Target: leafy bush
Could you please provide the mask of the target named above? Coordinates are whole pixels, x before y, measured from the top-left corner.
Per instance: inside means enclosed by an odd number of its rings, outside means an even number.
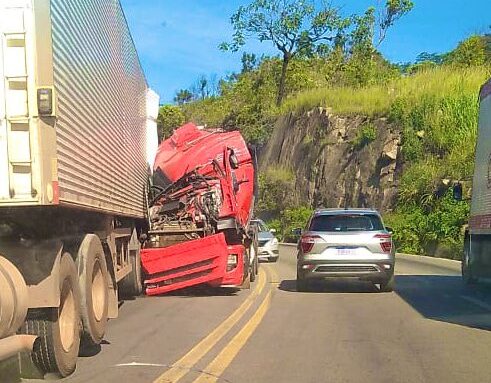
[[[165,105],[160,107],[157,120],[159,138],[164,139],[169,137],[173,134],[173,130],[181,126],[185,121],[185,117],[182,111],[178,106],[170,105]]]
[[[456,49],[449,54],[446,61],[451,64],[463,66],[480,66],[485,64],[487,58],[489,46],[485,36],[474,35],[459,43]]]
[[[393,228],[396,247],[398,252],[443,256],[454,259],[461,259],[463,244],[463,235],[462,227],[467,222],[469,211],[469,203],[465,201],[461,202],[453,200],[452,194],[449,189],[442,198],[438,200],[430,211],[415,203],[399,206],[395,212],[388,214],[384,217],[385,223]]]
[[[280,229],[281,235],[284,240],[289,242],[296,241],[296,238],[292,234],[292,230],[298,228],[304,228],[313,211],[313,209],[308,206],[303,205],[286,209],[281,213],[280,220],[281,224]]]
[[[372,123],[368,122],[360,126],[360,127],[354,139],[351,143],[353,147],[357,150],[361,149],[368,144],[376,139],[377,133],[376,127]]]
[[[293,172],[288,169],[280,167],[270,167],[259,174],[259,198],[256,207],[256,213],[266,218],[275,217],[279,217],[282,212],[289,207],[296,205],[293,197],[294,191],[295,176]]]
[[[292,231],[297,228],[304,228],[313,211],[311,207],[304,205],[299,205],[301,206],[289,207],[279,213],[278,218],[275,218],[268,221],[268,226],[275,229],[280,240],[286,242],[295,242],[299,239],[293,235]]]

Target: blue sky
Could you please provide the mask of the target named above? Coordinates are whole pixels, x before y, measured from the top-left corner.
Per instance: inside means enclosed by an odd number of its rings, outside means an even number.
[[[218,45],[222,42],[230,39],[232,29],[229,22],[230,16],[240,4],[248,4],[249,0],[230,1],[216,0],[121,0],[149,85],[161,95],[161,103],[171,103],[177,89],[187,88],[201,75],[216,75],[220,77],[240,69],[240,54],[225,53],[218,50]],[[421,52],[444,52],[451,49],[464,38],[472,34],[488,31],[491,24],[491,0],[413,0],[415,4],[413,11],[402,19],[392,28],[380,49],[389,60],[396,62],[412,61]],[[332,0],[333,4],[341,7],[344,14],[364,11],[368,6],[377,4],[377,0]],[[250,42],[244,49],[249,52],[270,54],[275,52],[269,43]]]

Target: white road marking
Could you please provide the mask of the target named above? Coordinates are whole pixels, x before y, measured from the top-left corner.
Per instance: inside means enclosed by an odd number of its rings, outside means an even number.
[[[484,309],[491,311],[491,305],[487,303],[481,301],[475,298],[463,295],[461,295],[461,298],[478,306]]]
[[[114,365],[117,367],[135,366],[154,367],[167,367],[167,365],[163,364],[148,363],[132,362],[130,363],[125,363]]]

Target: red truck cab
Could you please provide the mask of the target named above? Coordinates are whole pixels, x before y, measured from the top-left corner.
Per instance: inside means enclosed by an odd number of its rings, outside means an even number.
[[[249,225],[253,210],[255,195],[255,160],[242,136],[237,131],[207,130],[190,123],[178,128],[171,137],[161,143],[155,159],[153,183],[149,199],[149,229],[141,255],[142,264],[145,274],[145,290],[148,295],[159,294],[194,285],[205,283],[216,286],[240,286],[248,278],[257,239],[253,227]]]

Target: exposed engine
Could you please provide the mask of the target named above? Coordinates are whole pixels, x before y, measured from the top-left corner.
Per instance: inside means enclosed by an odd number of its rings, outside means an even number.
[[[220,183],[219,179],[193,172],[166,188],[154,187],[155,195],[151,201],[149,210],[151,229],[148,233],[152,235],[152,246],[167,246],[190,239],[196,239],[216,233],[222,201]]]

